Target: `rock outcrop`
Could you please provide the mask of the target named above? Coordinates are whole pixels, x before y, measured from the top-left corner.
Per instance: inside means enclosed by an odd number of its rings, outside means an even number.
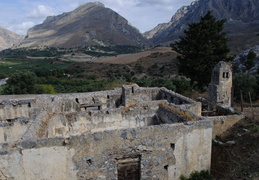
[[[10,31],[6,29],[0,27],[0,51],[4,49],[10,48],[20,43],[23,37],[23,36],[18,35],[13,32]]]
[[[71,12],[64,13],[60,15],[47,17],[45,21],[41,24],[35,26],[30,29],[29,30],[26,37],[22,42],[20,46],[22,47],[39,46],[48,46],[69,48],[74,47],[82,47],[94,45],[130,45],[139,46],[148,45],[149,43],[147,39],[143,37],[141,33],[137,29],[130,25],[128,21],[117,13],[106,7],[102,4],[98,2],[93,3],[88,3],[79,7]]]
[[[151,31],[144,33],[145,37],[149,38],[156,44],[168,44],[178,39],[180,35],[183,35],[183,31],[188,27],[187,24],[195,22],[199,22],[201,16],[204,16],[208,11],[212,11],[212,14],[218,19],[226,19],[225,30],[223,30],[227,32],[230,42],[230,46],[234,48],[234,52],[240,52],[252,46],[256,45],[256,40],[258,43],[259,37],[255,34],[259,32],[259,1],[255,0],[201,0],[192,2],[189,6],[185,6],[179,9],[176,13],[172,18],[170,22],[162,25],[163,26],[159,25]],[[241,46],[237,45],[239,43],[242,42]]]
[[[259,65],[259,45],[257,45],[253,47],[248,49],[243,52],[233,60],[233,66],[235,70],[235,71],[243,73],[248,72],[246,73],[252,74],[256,74],[258,73]],[[253,61],[251,65],[248,66],[248,56],[249,52],[255,53],[256,54],[254,59],[251,61]]]

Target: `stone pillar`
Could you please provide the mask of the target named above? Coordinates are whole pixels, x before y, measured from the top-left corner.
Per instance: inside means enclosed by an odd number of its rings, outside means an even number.
[[[212,72],[211,81],[211,83],[209,85],[209,110],[212,111],[216,110],[217,105],[218,106],[221,106],[225,108],[227,108],[231,107],[232,89],[232,71],[230,67],[231,66],[228,66],[226,62],[220,61],[214,68]]]
[[[134,83],[127,85],[123,85],[122,88],[122,105],[124,105],[126,107],[133,105],[134,105],[138,102],[140,97],[139,96],[140,92],[139,88],[140,89],[138,85]]]

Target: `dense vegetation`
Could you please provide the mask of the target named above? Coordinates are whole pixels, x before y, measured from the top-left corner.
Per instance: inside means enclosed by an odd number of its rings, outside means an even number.
[[[247,74],[241,73],[237,73],[239,74],[235,74],[233,79],[234,91],[234,96],[236,101],[240,101],[241,99],[241,92],[244,100],[248,102],[249,102],[249,93],[250,93],[252,100],[257,100],[259,97],[259,75],[255,76],[254,76]]]
[[[26,56],[37,57],[57,57],[67,53],[74,53],[72,54],[79,53],[83,53],[89,55],[98,57],[103,56],[115,56],[121,54],[135,53],[141,51],[141,48],[136,46],[132,46],[126,45],[121,46],[117,45],[118,46],[92,46],[88,47],[68,48],[57,48],[53,47],[31,48],[26,48],[8,49],[1,51],[0,54],[1,57],[11,57],[18,58],[16,57],[25,58]]]
[[[37,85],[37,76],[33,73],[28,71],[24,72],[18,71],[11,75],[7,81],[7,85],[3,88],[3,94],[37,94],[42,92],[43,94],[43,88]]]

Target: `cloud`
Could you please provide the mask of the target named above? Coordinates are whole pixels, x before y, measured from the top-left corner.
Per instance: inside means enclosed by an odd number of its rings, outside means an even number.
[[[28,22],[23,22],[19,24],[17,24],[7,25],[7,29],[8,29],[18,34],[26,34],[27,30],[35,25],[35,23],[31,21],[26,21]]]
[[[47,17],[48,16],[56,15],[55,14],[55,12],[53,8],[42,5],[38,5],[38,6],[29,13],[28,13],[26,17],[28,18],[35,19],[43,19]]]

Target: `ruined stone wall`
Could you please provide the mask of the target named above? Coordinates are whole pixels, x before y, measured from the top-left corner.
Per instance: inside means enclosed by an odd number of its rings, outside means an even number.
[[[103,179],[112,180],[117,179],[118,174],[122,174],[119,169],[121,163],[136,159],[140,169],[140,175],[142,180],[159,179],[167,180],[168,179],[179,179],[181,174],[188,175],[194,170],[209,170],[210,166],[211,141],[212,129],[211,122],[207,121],[198,121],[187,125],[181,124],[149,126],[131,129],[112,130],[108,131],[83,134],[84,135],[76,136],[42,139],[29,139],[13,144],[1,144],[0,155],[0,175],[5,179]]]
[[[179,123],[183,122],[194,121],[204,120],[206,119],[193,113],[183,108],[171,103],[169,103],[166,101],[163,102],[159,103],[159,107],[156,115],[159,121],[161,122],[170,124],[175,123]]]
[[[230,128],[235,124],[241,120],[245,118],[245,116],[243,115],[229,115],[227,116],[222,116],[212,117],[208,117],[208,119],[212,121],[213,127],[212,137],[213,139],[217,137],[215,136],[219,136],[223,134]]]
[[[82,111],[74,113],[65,113],[54,114],[47,120],[48,122],[45,129],[41,129],[41,125],[38,130],[33,131],[39,132],[35,137],[56,137],[63,136],[67,137],[71,135],[79,135],[83,133],[95,132],[100,131],[116,129],[129,128],[133,128],[153,125],[157,123],[156,120],[156,112],[158,108],[158,102],[150,101],[146,101],[148,102],[138,104],[129,108],[122,107],[114,109],[109,109],[94,111]]]
[[[163,100],[166,100],[170,103],[181,106],[182,108],[190,111],[198,115],[199,116],[201,116],[201,111],[202,111],[201,107],[201,103],[199,102],[197,102],[191,99],[174,92],[166,89],[164,88],[165,89],[161,89],[159,97]]]
[[[46,130],[52,122],[52,125],[59,121],[65,122],[67,114],[71,114],[81,112],[87,112],[96,110],[101,111],[108,108],[112,109],[115,108],[121,104],[121,89],[117,89],[110,91],[97,92],[89,93],[65,94],[49,95],[26,95],[4,96],[0,96],[0,142],[7,142],[16,141],[22,138],[41,137],[46,137]],[[65,135],[66,131],[62,125],[61,127],[53,130],[51,135],[57,136],[53,134]],[[71,127],[64,126],[68,129]],[[89,120],[93,120],[90,117]]]
[[[212,122],[199,118],[201,104],[164,88],[141,88],[137,86],[128,85],[116,90],[89,93],[21,96],[10,96],[6,97],[0,96],[0,112],[2,119],[0,126],[0,178],[7,179],[116,179],[127,174],[142,172],[138,174],[134,174],[142,179],[178,179],[181,174],[188,175],[194,170],[210,170],[210,160],[212,129]],[[180,117],[184,122],[196,120],[185,124],[180,123],[174,124],[163,124],[179,122]],[[166,103],[168,107],[160,106]],[[5,114],[10,111],[10,115]]]
[[[122,105],[127,107],[130,106],[137,104],[138,102],[149,101],[159,100],[160,99],[159,96],[160,88],[142,88],[138,86],[135,84],[131,85],[123,85],[122,90]]]

